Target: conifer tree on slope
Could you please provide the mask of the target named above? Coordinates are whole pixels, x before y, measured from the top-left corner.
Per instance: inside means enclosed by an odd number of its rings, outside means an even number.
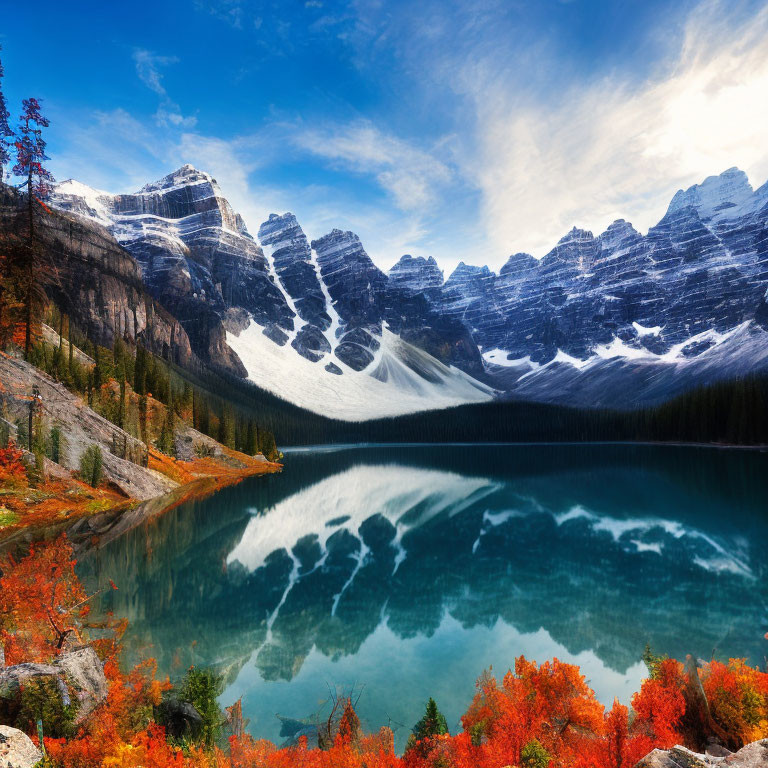
[[[12,171],[14,175],[26,179],[21,186],[26,186],[29,229],[28,234],[29,240],[24,258],[23,285],[26,334],[25,335],[25,358],[29,359],[32,346],[31,330],[33,313],[33,306],[44,301],[45,297],[36,275],[40,254],[35,234],[35,211],[37,206],[44,206],[44,202],[49,196],[54,178],[44,165],[45,161],[49,159],[45,153],[46,143],[42,136],[42,128],[49,125],[49,120],[42,115],[40,104],[36,98],[23,99],[23,108],[15,143],[16,151],[16,163]]]
[[[7,108],[7,105],[2,87],[2,80],[4,75],[4,71],[1,59],[0,61],[0,183],[4,182],[4,167],[10,163],[10,151],[9,153],[10,140],[14,135],[9,123],[10,113]],[[0,45],[0,51],[3,49]]]

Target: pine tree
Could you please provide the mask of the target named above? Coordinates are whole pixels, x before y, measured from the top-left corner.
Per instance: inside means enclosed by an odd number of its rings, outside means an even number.
[[[65,446],[65,440],[61,429],[57,424],[50,429],[49,442],[47,453],[50,459],[54,462],[59,464],[63,464],[63,457]]]
[[[146,395],[147,373],[147,352],[141,344],[138,344],[136,350],[136,356],[134,368],[133,385],[134,390],[138,395]]]
[[[150,438],[148,432],[148,405],[147,396],[144,394],[140,394],[138,407],[139,413],[139,423],[140,437],[143,442],[148,445],[150,441]]]
[[[23,108],[19,123],[18,136],[15,143],[17,162],[13,169],[14,175],[24,178],[27,189],[29,211],[34,211],[34,201],[43,201],[49,197],[54,179],[52,175],[43,165],[50,158],[45,154],[46,143],[42,136],[42,128],[50,126],[49,120],[42,115],[40,103],[36,98],[23,99]]]
[[[2,80],[4,76],[4,71],[1,59],[0,62],[0,183],[4,182],[4,168],[10,162],[9,141],[14,135],[9,123],[9,119],[10,115],[2,88]],[[2,47],[0,45],[0,52]]]
[[[97,390],[101,388],[102,385],[106,380],[103,368],[104,368],[102,359],[101,348],[97,346],[94,356],[93,379],[93,388]]]
[[[42,136],[42,128],[49,125],[49,120],[42,115],[40,105],[36,98],[23,99],[23,109],[15,142],[16,152],[16,163],[13,168],[13,174],[25,179],[24,185],[26,186],[29,229],[29,240],[26,258],[26,267],[24,293],[25,323],[26,327],[25,340],[25,359],[29,359],[32,348],[32,323],[35,306],[45,301],[45,295],[38,280],[40,251],[35,241],[34,216],[36,204],[41,205],[49,196],[54,179],[52,175],[44,166],[44,162],[49,159],[45,153],[46,143]]]
[[[259,442],[261,453],[270,461],[275,461],[279,456],[273,434],[266,430],[259,430]]]
[[[188,382],[184,382],[182,396],[178,405],[179,407],[179,415],[185,418],[186,414],[194,410],[193,398],[194,400],[193,390],[191,386]]]
[[[67,327],[68,349],[68,366],[71,377],[73,374],[73,363],[74,359],[73,350],[73,345],[71,323],[71,318],[67,315]]]
[[[162,452],[172,456],[175,455],[175,414],[172,405],[166,408],[166,413],[161,430],[160,437],[158,441],[158,447]]]
[[[196,428],[202,433],[211,436],[210,413],[207,399],[203,398],[198,398],[198,403],[197,407],[198,411],[198,424]]]
[[[439,710],[434,699],[430,697],[425,708],[425,714],[413,728],[413,735],[417,741],[437,735],[443,735],[448,733],[447,723],[445,718]]]
[[[227,408],[225,406],[222,410],[219,420],[219,427],[217,437],[218,442],[225,446],[232,447],[233,439],[232,420]]]
[[[121,374],[119,377],[119,397],[118,420],[118,425],[121,429],[125,429],[126,413],[126,382],[124,373],[121,368]]]
[[[247,426],[244,450],[245,453],[252,456],[258,453],[258,440],[257,429],[252,420],[249,420]]]

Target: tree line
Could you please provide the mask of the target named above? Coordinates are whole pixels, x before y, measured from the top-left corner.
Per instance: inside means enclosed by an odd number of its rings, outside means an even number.
[[[184,421],[200,432],[233,449],[252,455],[260,452],[272,460],[279,456],[273,433],[261,423],[256,409],[238,407],[228,399],[191,381],[184,371],[146,349],[141,342],[135,343],[116,337],[111,349],[96,344],[77,328],[76,324],[52,304],[43,312],[43,320],[58,331],[58,342],[37,341],[30,350],[29,361],[73,391],[82,395],[90,407],[129,434],[147,444],[153,443],[166,454],[175,456],[175,437],[178,419]],[[153,411],[152,400],[166,406],[160,411]],[[119,445],[114,452],[120,454]]]

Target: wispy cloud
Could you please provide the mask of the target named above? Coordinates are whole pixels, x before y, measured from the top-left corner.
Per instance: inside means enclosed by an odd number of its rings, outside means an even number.
[[[293,143],[298,147],[326,160],[342,169],[373,176],[401,210],[409,212],[423,211],[436,200],[442,188],[450,182],[453,173],[448,165],[430,153],[382,130],[367,120],[360,120],[351,124],[330,124],[320,128],[307,128],[296,131],[292,137]]]
[[[161,68],[178,63],[178,58],[171,56],[161,56],[144,49],[136,49],[133,54],[133,58],[139,78],[146,86],[160,97],[160,103],[154,117],[160,125],[166,126],[170,125],[187,128],[193,127],[197,121],[196,117],[182,115],[179,105],[170,98],[162,82]]]
[[[556,100],[522,102],[501,85],[479,84],[475,101],[476,129],[473,148],[463,156],[463,170],[483,190],[483,221],[493,248],[504,252],[527,250],[542,256],[573,224],[600,231],[616,218],[625,217],[644,230],[660,219],[674,191],[738,164],[759,185],[768,175],[768,157],[764,141],[768,130],[768,8],[741,24],[729,17],[721,3],[707,3],[689,18],[678,53],[640,86],[616,76],[570,89]]]

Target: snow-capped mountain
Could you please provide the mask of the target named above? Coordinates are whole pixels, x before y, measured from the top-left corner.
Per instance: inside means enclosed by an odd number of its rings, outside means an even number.
[[[131,195],[110,195],[69,180],[57,186],[53,204],[103,225],[138,260],[147,289],[180,320],[198,355],[318,413],[353,420],[486,400],[501,395],[554,402],[623,407],[660,401],[686,388],[768,367],[768,184],[754,191],[743,172],[735,168],[675,194],[663,219],[644,236],[621,219],[600,235],[574,228],[540,261],[527,254],[513,254],[498,273],[462,262],[446,280],[434,258],[403,256],[386,275],[373,263],[356,234],[337,230],[310,242],[293,213],[272,214],[253,239],[211,176],[188,165]]]
[[[210,175],[188,165],[131,195],[112,195],[69,180],[57,185],[52,204],[104,226],[139,263],[147,290],[180,320],[199,356],[210,364],[221,366],[297,404],[325,415],[352,420],[392,415],[493,399],[495,388],[472,377],[471,373],[484,374],[478,349],[461,323],[443,322],[420,296],[403,302],[389,296],[389,278],[374,265],[355,234],[336,230],[310,244],[293,215],[271,216],[260,228],[258,245]]]
[[[768,184],[753,192],[745,174],[734,168],[675,195],[664,218],[644,236],[623,220],[616,221],[600,236],[574,228],[537,264],[516,255],[486,287],[482,300],[493,311],[473,314],[474,337],[482,348],[485,362],[519,396],[557,402],[607,406],[657,402],[685,388],[727,376],[734,377],[765,367],[768,350],[766,292],[768,285]],[[475,294],[468,287],[463,294],[471,299]]]

